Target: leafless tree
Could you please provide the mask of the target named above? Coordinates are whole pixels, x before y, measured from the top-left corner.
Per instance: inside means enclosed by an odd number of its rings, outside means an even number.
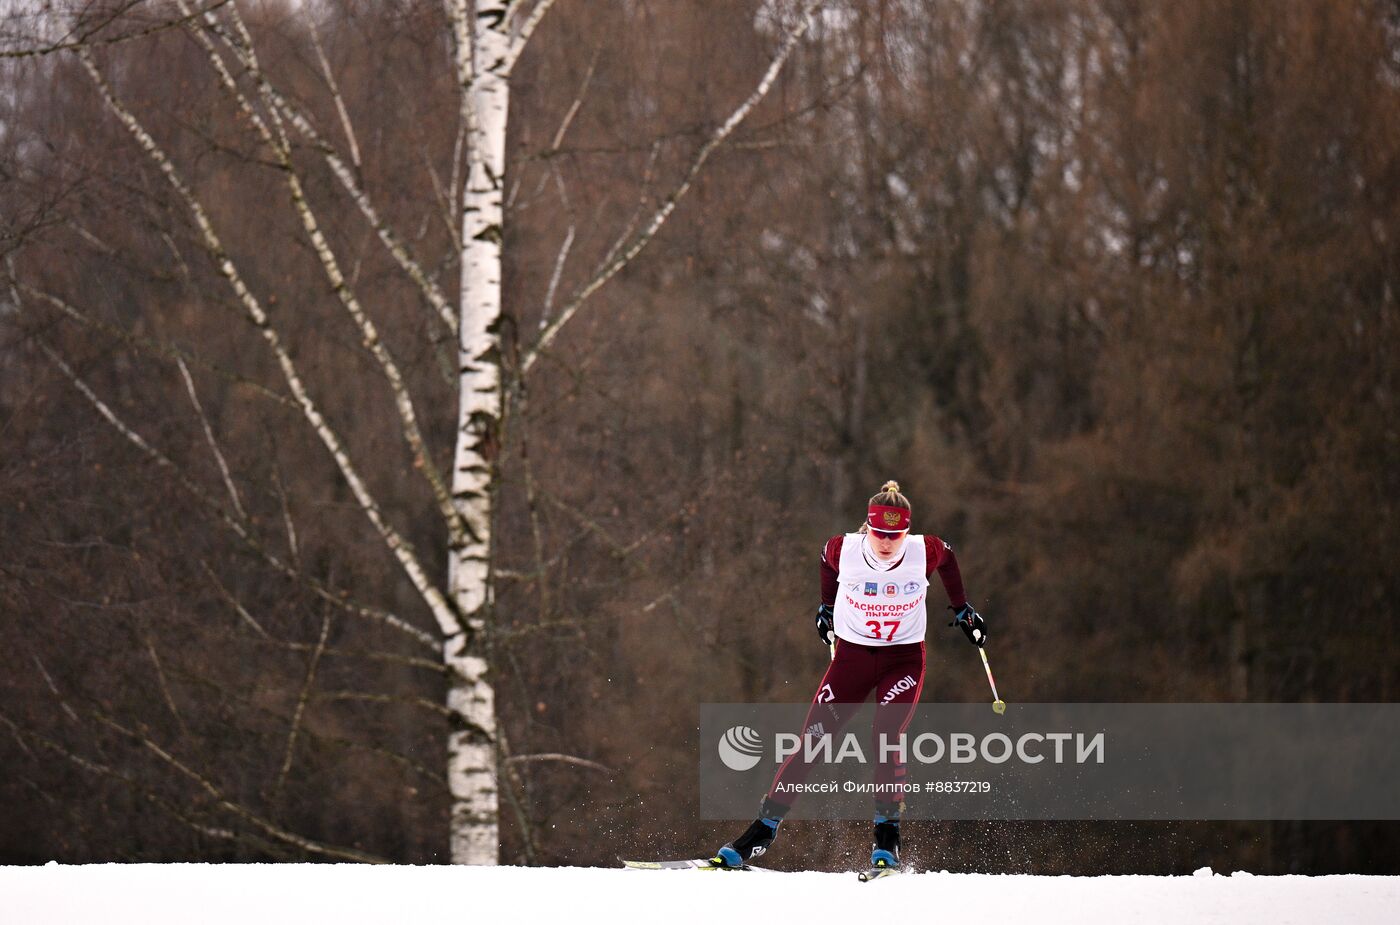
[[[130,21],[128,8],[76,8],[59,38],[30,46],[35,53],[66,52],[76,57],[108,115],[123,127],[148,170],[164,186],[165,208],[188,219],[190,236],[170,248],[185,277],[196,276],[182,260],[185,246],[202,253],[213,264],[229,302],[258,333],[282,381],[279,398],[315,434],[363,515],[435,621],[434,633],[387,609],[349,603],[307,576],[296,560],[294,519],[286,517],[289,555],[270,551],[246,511],[183,355],[175,354],[185,390],[221,476],[221,490],[207,491],[187,466],[143,436],[54,348],[39,338],[38,346],[105,421],[205,506],[274,570],[305,583],[339,610],[393,627],[414,644],[437,652],[446,676],[447,784],[451,793],[451,859],[458,863],[495,863],[498,851],[498,771],[504,756],[488,653],[492,610],[492,523],[503,403],[507,394],[501,341],[507,120],[514,71],[555,0],[451,0],[444,4],[456,107],[453,158],[432,175],[451,178],[437,192],[455,215],[449,264],[458,268],[457,289],[444,285],[362,181],[362,159],[355,126],[315,28],[316,7],[283,11],[277,28],[303,36],[314,51],[341,137],[334,140],[307,106],[264,61],[261,48],[238,5],[173,2],[175,14],[154,25]],[[279,174],[300,236],[392,399],[394,424],[439,518],[447,574],[437,577],[366,476],[367,466],[316,394],[272,293],[257,281],[267,272],[258,253],[239,250],[225,230],[238,203],[218,204],[201,191],[181,155],[182,138],[165,141],[122,82],[123,60],[148,36],[179,28],[188,38],[233,112],[234,123],[211,123],[221,146],[237,148],[241,159]],[[367,304],[346,242],[354,236],[348,213],[318,203],[310,187],[331,177],[360,220],[456,345],[452,366],[457,408],[450,474],[444,475],[425,435],[423,403]],[[533,341],[524,345],[512,375],[524,378],[596,292],[643,250],[673,213],[712,154],[763,99],[809,24],[816,2],[775,9],[781,20],[773,55],[748,92],[706,136],[666,191],[634,214],[590,273],[554,304],[567,243],[556,261],[546,317]],[[102,312],[86,298],[64,296],[33,280],[22,258],[8,261],[13,304],[28,312],[50,311],[87,324]],[[276,790],[280,791],[330,624],[323,623],[294,713]],[[245,814],[268,838],[289,840],[288,834]],[[187,770],[143,735],[138,740],[183,773]],[[109,728],[140,737],[104,715]],[[168,242],[176,227],[155,229]],[[307,850],[310,839],[291,842]]]

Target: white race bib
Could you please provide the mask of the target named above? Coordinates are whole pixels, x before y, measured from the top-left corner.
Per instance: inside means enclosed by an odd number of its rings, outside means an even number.
[[[887,564],[876,559],[866,542],[864,534],[846,534],[843,540],[838,569],[839,585],[835,607],[835,634],[841,639],[867,646],[897,645],[923,641],[926,633],[927,561],[924,536],[907,534],[902,548],[896,555],[897,565],[889,569],[881,568]]]

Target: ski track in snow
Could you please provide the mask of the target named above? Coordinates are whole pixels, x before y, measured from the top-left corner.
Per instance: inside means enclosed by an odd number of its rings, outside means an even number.
[[[489,868],[328,865],[102,865],[63,867],[52,864],[41,867],[0,867],[0,925],[98,924],[105,925],[240,925],[459,922],[702,922],[744,921],[751,912],[764,920],[836,922],[914,917],[915,921],[1033,922],[1037,925],[1180,923],[1347,923],[1351,925],[1400,922],[1400,878],[1349,875],[1316,877],[1231,875],[1062,877],[936,873],[906,874],[863,885],[853,873],[634,871],[597,868]]]

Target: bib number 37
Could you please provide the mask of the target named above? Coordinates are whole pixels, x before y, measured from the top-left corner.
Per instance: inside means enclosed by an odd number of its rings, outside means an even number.
[[[865,623],[866,627],[870,630],[869,634],[870,638],[882,639],[886,641],[891,641],[899,626],[902,621],[897,620],[891,621],[876,621],[872,620]]]

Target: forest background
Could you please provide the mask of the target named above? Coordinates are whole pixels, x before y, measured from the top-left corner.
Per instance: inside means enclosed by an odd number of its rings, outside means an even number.
[[[503,416],[491,433],[490,597],[483,639],[499,722],[501,862],[610,865],[619,851],[684,856],[734,836],[735,825],[700,820],[694,787],[698,702],[806,701],[828,655],[812,629],[821,542],[858,525],[865,498],[894,477],[915,503],[914,526],[954,544],[1007,701],[1392,701],[1400,692],[1400,415],[1396,412],[1400,209],[1400,2],[1324,0],[827,0],[761,99],[722,143],[696,157],[774,61],[793,9],[756,0],[559,0],[547,7],[511,76],[501,232]],[[104,101],[78,55],[79,47],[186,176],[389,519],[434,575],[447,571],[445,532],[375,360],[337,296],[353,288],[417,398],[426,458],[450,469],[458,398],[451,334],[343,192],[317,145],[294,133],[289,155],[344,271],[335,287],[288,203],[284,173],[222,87],[198,37],[204,23],[169,4],[84,3],[76,28],[54,35],[49,4],[8,4],[0,33],[0,760],[0,862],[325,859],[447,860],[449,804],[444,667],[392,622],[431,633],[434,618],[290,394],[210,257],[189,210]],[[264,72],[309,115],[442,293],[456,292],[462,249],[455,206],[465,177],[447,13],[435,2],[238,3]],[[915,862],[935,869],[1040,872],[1400,872],[1400,827],[1393,823],[912,823]],[[865,850],[867,824],[790,823],[773,866],[847,866]],[[931,609],[927,702],[985,697],[975,654]],[[703,164],[654,236],[558,328],[562,308],[699,161]]]

